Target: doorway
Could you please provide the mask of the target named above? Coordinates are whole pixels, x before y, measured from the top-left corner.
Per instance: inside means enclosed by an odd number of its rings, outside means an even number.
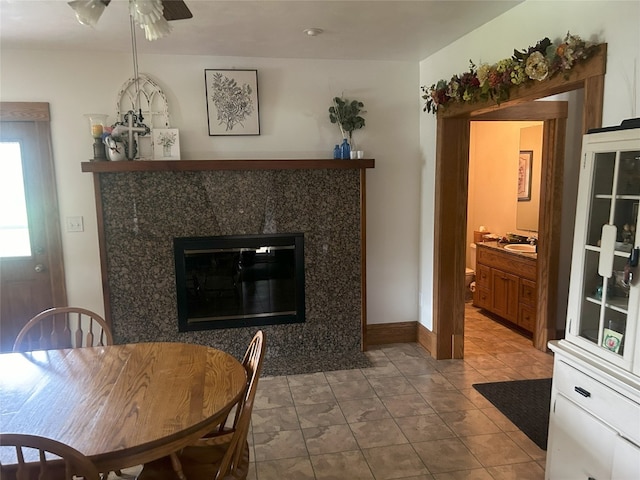
[[[433,277],[433,331],[435,335],[431,353],[437,359],[464,358],[464,286],[468,165],[470,120],[486,114],[499,114],[506,106],[513,107],[534,100],[584,88],[584,97],[581,132],[601,126],[606,62],[606,44],[602,44],[591,58],[567,77],[559,76],[553,79],[513,91],[510,99],[501,108],[489,103],[457,105],[438,113],[437,122],[435,193],[435,223]],[[560,252],[551,246],[558,245],[561,237],[562,173],[564,151],[556,146],[564,143],[565,122],[561,119],[544,121],[543,157],[550,159],[549,168],[543,178],[541,189],[540,230],[545,234],[539,238],[538,257],[538,277],[557,282]],[[538,283],[538,307],[539,317],[534,334],[534,347],[545,352],[549,340],[557,338],[556,314],[557,310],[557,289]]]
[[[6,184],[3,193],[6,197],[0,207],[0,309],[0,352],[11,351],[16,336],[24,324],[34,315],[47,308],[67,305],[57,198],[50,138],[49,107],[47,103],[24,103],[2,102],[0,106],[0,143],[3,154],[0,163],[0,175]]]

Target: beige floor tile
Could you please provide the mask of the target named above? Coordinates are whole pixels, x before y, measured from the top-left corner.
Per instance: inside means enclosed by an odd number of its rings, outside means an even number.
[[[404,444],[409,442],[393,419],[383,419],[349,424],[349,425],[361,449],[393,445]]]
[[[484,467],[513,464],[525,462],[531,459],[506,433],[494,433],[496,434],[479,435],[464,437],[460,438],[469,449],[480,461]]]
[[[476,409],[475,405],[461,393],[456,390],[443,390],[441,391],[421,392],[421,394],[427,402],[437,413],[441,413],[455,411]]]
[[[327,380],[323,372],[316,372],[318,373],[306,374],[294,375],[286,376],[290,387],[301,386],[316,385],[320,385],[327,384]]]
[[[337,402],[330,402],[328,403],[296,406],[296,408],[301,428],[306,428],[341,424],[345,424],[346,420],[340,407]]]
[[[363,454],[373,473],[376,480],[404,479],[407,477],[413,477],[428,474],[428,470],[410,444],[364,449]]]
[[[525,434],[519,430],[512,431],[506,432],[509,437],[521,448],[534,460],[540,462],[538,461],[546,462],[546,451],[543,450]]]
[[[307,428],[302,430],[308,451],[310,455],[315,455],[348,451],[358,450],[359,446],[354,437],[350,428],[346,423],[342,425],[332,425],[328,426]]]
[[[341,400],[349,400],[363,398],[372,398],[376,396],[375,392],[369,381],[367,381],[359,370],[355,370],[362,376],[362,379],[344,382],[334,383],[330,385],[336,399]]]
[[[439,372],[417,375],[411,375],[406,377],[407,379],[414,387],[419,392],[427,392],[439,390],[455,390],[456,388]]]
[[[390,397],[381,397],[381,400],[391,415],[395,418],[432,414],[434,411],[426,402],[420,394],[416,393],[415,394],[388,396]]]
[[[259,388],[262,389],[281,388],[290,386],[286,376],[261,376],[259,380]]]
[[[379,398],[375,397],[376,398],[369,398],[343,401],[339,401],[340,407],[348,423],[360,422],[370,420],[374,420],[390,418],[391,416],[384,405]]]
[[[455,437],[455,434],[437,414],[429,414],[415,417],[405,417],[396,419],[396,422],[407,439],[412,443],[421,442],[451,438]]]
[[[544,480],[545,477],[543,468],[535,462],[528,462],[526,463],[515,464],[509,465],[505,465],[487,468],[493,479],[498,480]]]
[[[462,470],[469,470],[482,467],[480,463],[459,438],[451,438],[432,441],[412,443],[412,445],[424,463],[432,474],[447,472],[452,472]]]
[[[441,413],[440,416],[456,435],[460,436],[477,435],[489,433],[496,433],[501,431],[499,427],[494,424],[481,410],[466,410],[453,412]]]
[[[453,372],[445,373],[444,375],[447,380],[458,389],[471,388],[473,384],[482,383],[486,383],[488,380],[479,372],[475,370],[468,370],[461,372]]]
[[[506,432],[515,431],[519,431],[518,427],[495,407],[491,406],[489,407],[481,409],[485,415],[491,419],[501,430]]]
[[[417,393],[416,389],[406,380],[404,376],[401,375],[396,377],[380,377],[370,378],[369,381],[375,392],[379,397]]]
[[[336,400],[332,390],[328,383],[317,385],[308,385],[294,386],[290,387],[291,394],[295,405],[307,405],[332,402]]]
[[[489,400],[488,400],[474,388],[459,389],[460,394],[461,393],[467,398],[478,408],[489,408],[494,407]]]
[[[281,431],[275,432],[257,433],[253,435],[254,440],[255,462],[297,457],[308,455],[301,430],[294,430],[292,431]]]
[[[256,394],[254,405],[254,411],[257,410],[282,407],[293,406],[293,401],[289,387],[263,388],[260,382]]]
[[[367,378],[384,377],[391,377],[400,376],[401,372],[397,369],[393,363],[389,361],[388,363],[383,365],[366,368],[361,369],[361,371]]]
[[[300,428],[297,413],[295,407],[280,407],[270,409],[254,410],[252,414],[252,425],[254,433],[259,433],[283,430],[295,430]]]
[[[365,377],[359,369],[353,369],[349,370],[342,370],[327,372],[325,372],[325,376],[329,384],[333,385],[334,384],[346,382],[353,382],[361,380],[365,380]]]
[[[372,473],[361,451],[353,451],[351,452],[343,452],[319,455],[312,455],[311,460],[317,480],[374,480]]]
[[[463,471],[451,472],[437,474],[434,476],[435,480],[493,480],[493,478],[487,470],[483,468],[480,469],[464,470]]]
[[[309,456],[275,460],[255,463],[259,480],[282,480],[286,478],[300,480],[315,480],[315,477]]]

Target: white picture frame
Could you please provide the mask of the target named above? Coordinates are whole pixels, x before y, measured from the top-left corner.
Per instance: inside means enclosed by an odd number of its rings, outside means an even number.
[[[153,146],[153,160],[180,160],[179,130],[175,128],[156,128],[152,130]]]

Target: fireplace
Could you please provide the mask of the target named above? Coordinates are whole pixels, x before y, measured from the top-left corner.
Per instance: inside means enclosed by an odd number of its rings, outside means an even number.
[[[178,322],[179,332],[188,331],[258,326],[305,322],[304,237],[303,233],[282,233],[280,234],[216,236],[210,237],[183,237],[174,239]]]
[[[83,171],[94,172],[105,299],[105,314],[111,319],[115,343],[160,342],[185,342],[213,346],[241,359],[257,328],[264,330],[268,345],[264,373],[271,375],[293,374],[370,365],[360,353],[365,307],[364,241],[365,169],[373,168],[373,160],[325,160],[278,160],[83,162]],[[180,331],[178,321],[174,239],[275,234],[288,236],[292,231],[304,233],[304,276],[304,321],[259,327],[223,328]],[[257,321],[253,318],[234,323]]]

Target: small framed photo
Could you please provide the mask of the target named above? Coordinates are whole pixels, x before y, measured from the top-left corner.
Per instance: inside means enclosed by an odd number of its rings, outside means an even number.
[[[206,100],[209,134],[211,136],[248,135],[260,135],[258,96],[257,70],[229,70],[205,69]]]
[[[519,201],[531,201],[532,175],[533,151],[529,150],[519,152],[518,168],[517,199]]]
[[[180,160],[179,130],[171,128],[156,128],[152,130],[153,146],[153,160]]]

